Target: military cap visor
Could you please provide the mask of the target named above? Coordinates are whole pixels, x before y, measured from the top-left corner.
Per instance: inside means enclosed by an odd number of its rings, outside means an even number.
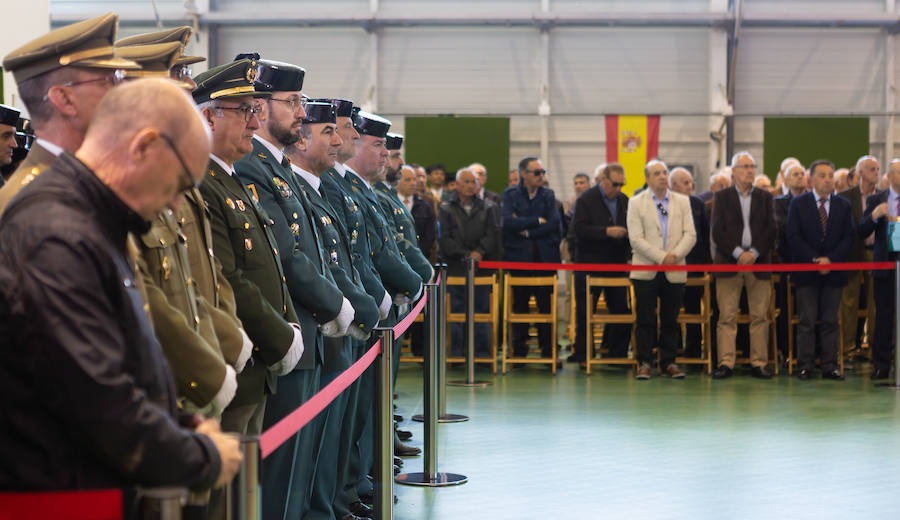
[[[386,141],[385,145],[387,150],[399,150],[402,146],[404,136],[400,134],[394,133],[386,133]]]
[[[5,56],[2,64],[4,69],[13,73],[15,80],[20,82],[65,66],[73,66],[85,68],[116,69],[136,69],[141,68],[135,62],[118,57],[113,46],[117,29],[117,17],[113,12],[57,29],[14,50]]]
[[[336,117],[334,109],[330,103],[316,102],[308,102],[305,108],[306,116],[302,121],[303,124],[329,123],[336,123]]]
[[[354,127],[360,135],[368,135],[381,138],[385,138],[391,125],[391,121],[369,112],[359,111],[354,119]]]
[[[213,100],[248,96],[256,98],[271,96],[271,92],[259,90],[257,80],[257,64],[256,60],[243,59],[210,69],[193,78],[197,86],[192,92],[195,102],[199,104]]]
[[[174,42],[179,42],[183,47],[182,51],[188,46],[192,32],[191,26],[182,26],[173,29],[141,34],[118,40],[115,45],[117,47],[125,47],[137,45],[143,45]],[[206,58],[199,56],[180,55],[174,65],[188,65],[205,61]]]
[[[19,121],[20,112],[19,110],[9,106],[0,104],[0,124],[7,125],[12,127],[16,127]]]

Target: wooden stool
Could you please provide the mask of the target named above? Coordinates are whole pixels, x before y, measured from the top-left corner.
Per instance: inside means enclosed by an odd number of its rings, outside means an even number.
[[[474,362],[490,364],[494,375],[497,371],[497,349],[496,332],[499,322],[499,283],[497,273],[489,276],[476,276],[474,280],[475,286],[491,286],[490,303],[490,309],[488,313],[474,313],[474,323],[489,323],[491,328],[490,333],[490,357],[476,357]],[[451,296],[448,290],[446,308],[448,309],[447,318],[447,323],[465,323],[466,313],[449,313]],[[448,347],[447,358],[447,363],[458,363],[465,362],[465,357],[451,356],[451,342],[449,336],[446,343]],[[461,286],[465,288],[466,276],[450,276],[447,280],[447,285]],[[450,333],[448,326],[448,334]]]
[[[507,373],[507,363],[546,364],[550,364],[553,375],[557,372],[556,364],[557,350],[557,273],[553,271],[550,275],[538,277],[523,277],[506,274],[504,278],[504,312],[502,374]],[[510,357],[508,352],[510,329],[513,323],[549,323],[551,330],[551,358],[515,357]],[[527,286],[533,287],[548,286],[552,287],[549,313],[513,313],[512,291],[514,287],[525,287]]]
[[[628,365],[637,366],[637,360],[627,357],[617,357],[594,359],[593,352],[593,324],[635,324],[636,318],[634,307],[634,291],[633,286],[629,278],[616,277],[610,278],[587,275],[585,283],[586,309],[586,374],[590,376],[592,365]],[[620,314],[598,313],[596,307],[591,309],[591,287],[627,287],[628,306],[630,310],[630,314]],[[631,344],[634,345],[634,327],[632,327]]]

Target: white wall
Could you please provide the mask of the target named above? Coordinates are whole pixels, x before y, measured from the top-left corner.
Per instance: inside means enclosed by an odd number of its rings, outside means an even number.
[[[32,0],[27,2],[6,2],[3,13],[7,20],[14,20],[16,23],[6,23],[0,34],[0,57],[5,56],[11,51],[21,46],[38,35],[47,32],[50,26],[49,15],[49,0]],[[4,91],[2,103],[15,106],[24,112],[24,107],[20,101],[12,74],[4,72],[3,77]]]

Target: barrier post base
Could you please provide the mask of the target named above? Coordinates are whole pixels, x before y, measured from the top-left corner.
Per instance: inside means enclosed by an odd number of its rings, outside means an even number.
[[[484,387],[494,384],[490,381],[484,381],[478,380],[474,381],[460,380],[454,381],[448,381],[446,384],[449,386],[472,387]]]
[[[466,483],[468,479],[465,475],[450,473],[440,473],[430,474],[422,472],[400,474],[396,476],[395,480],[398,484],[423,487],[443,487],[459,485]]]
[[[469,417],[464,415],[454,414],[445,414],[438,417],[437,422],[440,423],[455,423],[468,421]],[[416,414],[411,417],[412,420],[416,422],[425,422],[424,414]]]

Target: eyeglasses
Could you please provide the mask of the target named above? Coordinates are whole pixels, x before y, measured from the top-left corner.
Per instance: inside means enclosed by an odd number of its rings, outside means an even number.
[[[745,164],[743,165],[737,165],[732,168],[734,169],[755,169],[757,165],[753,164]]]
[[[186,79],[192,77],[192,67],[185,65],[180,66],[176,65],[170,71],[170,77],[177,80],[182,81]]]
[[[545,174],[546,173],[546,169],[538,169],[534,170],[526,170],[526,172],[536,176],[540,176]]]
[[[215,106],[215,109],[220,110],[232,110],[238,112],[243,118],[244,122],[250,122],[253,116],[258,114],[262,111],[260,108],[252,106],[246,104],[242,104],[241,106],[235,107]]]
[[[623,182],[614,182],[610,181],[613,188],[621,188],[625,186],[625,183]]]
[[[665,208],[661,202],[660,202],[658,203],[657,204],[657,208],[661,215],[664,216],[668,216],[668,212]]]
[[[181,176],[183,181],[177,192],[179,194],[183,193],[193,188],[197,188],[200,184],[190,175],[190,170],[175,146],[173,140],[164,133],[160,133],[160,136],[164,142],[168,145],[178,160],[182,167],[182,172]]]
[[[304,96],[299,98],[282,99],[276,98],[270,98],[271,101],[277,101],[289,104],[291,108],[292,112],[296,112],[301,107],[305,109],[307,102],[309,98]]]
[[[54,86],[63,87],[71,87],[93,83],[103,82],[108,83],[110,87],[114,87],[124,81],[126,75],[124,70],[120,69],[116,69],[112,74],[87,80],[62,83]],[[42,99],[43,101],[47,101],[49,98],[49,92],[46,92]]]

